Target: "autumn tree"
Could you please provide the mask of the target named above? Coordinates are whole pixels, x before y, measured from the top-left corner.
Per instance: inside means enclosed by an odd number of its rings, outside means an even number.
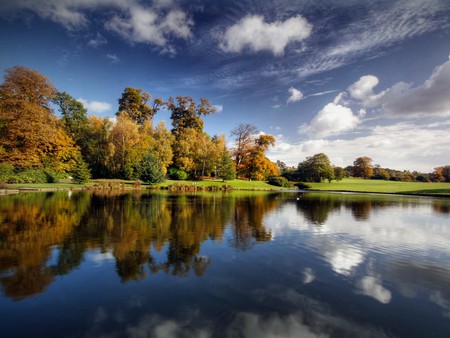
[[[148,120],[152,121],[154,116],[158,111],[163,103],[162,99],[157,98],[151,103],[152,96],[148,93],[143,91],[142,89],[138,89],[130,87],[126,87],[123,93],[122,92],[122,97],[118,100],[119,106],[116,116],[118,116],[122,113],[124,113],[130,117],[134,121],[142,125],[144,121]]]
[[[82,131],[82,136],[80,140],[80,145],[83,158],[89,166],[93,177],[98,178],[102,177],[105,178],[111,176],[111,171],[109,167],[110,161],[112,154],[112,145],[110,144],[109,137],[113,124],[108,118],[102,119],[94,116],[90,116],[86,127]]]
[[[171,111],[172,129],[172,133],[175,137],[173,145],[173,152],[174,156],[173,164],[175,168],[190,172],[196,169],[196,159],[202,155],[198,153],[204,149],[204,138],[203,129],[204,123],[201,117],[206,116],[215,112],[214,108],[207,99],[202,98],[200,103],[196,103],[192,97],[187,97],[178,96],[175,101],[171,96],[166,103],[167,108]]]
[[[363,156],[365,157],[360,157],[356,159],[353,163],[353,175],[356,177],[361,177],[365,179],[370,178],[373,176],[373,170],[372,159],[369,157]]]
[[[319,153],[314,155],[310,157],[307,157],[305,161],[299,163],[298,168],[298,176],[300,181],[307,182],[320,182],[324,180],[328,180],[331,181],[334,177],[334,171],[330,161],[327,155],[323,153]]]
[[[264,180],[271,176],[278,176],[279,172],[277,165],[269,160],[265,155],[266,152],[270,147],[275,145],[275,138],[271,135],[261,134],[254,140],[254,144],[252,148],[248,149],[248,152],[244,158],[240,168],[241,173],[246,177],[255,180]]]
[[[258,132],[256,126],[250,124],[246,124],[242,123],[236,127],[231,130],[231,135],[234,139],[235,145],[232,150],[232,154],[235,160],[236,166],[236,171],[239,177],[243,175],[243,164],[244,160],[249,154],[254,147],[255,136]]]
[[[141,146],[141,137],[138,126],[127,114],[123,113],[117,117],[117,121],[110,133],[109,138],[112,149],[112,155],[110,159],[110,169],[113,175],[125,179],[134,179],[136,172],[136,168],[142,157]]]
[[[73,155],[77,150],[62,130],[59,130],[56,117],[52,113],[50,104],[57,91],[48,79],[37,71],[18,66],[6,70],[4,81],[0,87],[0,139],[2,158],[4,162],[23,167],[31,166],[42,167],[47,163],[49,158],[56,159]],[[50,164],[55,164],[51,159]],[[66,162],[70,162],[69,157]]]

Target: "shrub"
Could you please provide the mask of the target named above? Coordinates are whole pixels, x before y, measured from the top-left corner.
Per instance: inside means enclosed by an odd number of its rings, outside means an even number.
[[[288,188],[292,188],[293,186],[294,185],[285,178],[286,177],[276,176],[271,176],[273,177],[269,177],[268,182],[271,185]]]
[[[188,177],[188,175],[185,171],[174,168],[170,168],[172,169],[169,169],[169,177],[174,180],[186,180]]]
[[[312,188],[312,186],[306,183],[300,182],[296,183],[295,186],[299,189],[308,189]]]
[[[10,176],[14,176],[14,167],[11,165],[7,163],[0,163],[0,181],[6,181]]]

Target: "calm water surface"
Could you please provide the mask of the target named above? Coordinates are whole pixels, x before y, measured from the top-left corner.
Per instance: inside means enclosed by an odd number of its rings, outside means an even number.
[[[89,192],[34,193],[0,197],[0,337],[346,337],[450,337],[450,200],[392,196],[304,193],[219,193],[188,195],[161,193],[102,194]]]

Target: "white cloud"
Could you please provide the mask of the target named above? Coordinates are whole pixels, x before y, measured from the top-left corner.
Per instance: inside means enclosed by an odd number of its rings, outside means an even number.
[[[371,297],[384,304],[388,304],[391,300],[392,296],[391,292],[382,286],[381,279],[370,276],[366,276],[357,281],[358,292],[367,296]]]
[[[383,110],[386,115],[407,117],[408,116],[416,117],[436,115],[439,116],[450,116],[450,60],[435,68],[430,77],[421,85],[414,88],[407,84],[402,82],[398,83],[382,93],[384,94],[379,96],[378,101],[381,105]]]
[[[265,22],[263,16],[255,15],[248,15],[232,26],[227,29],[223,35],[220,45],[221,49],[227,52],[240,52],[246,48],[254,52],[264,51],[270,51],[277,56],[283,55],[287,45],[292,42],[300,42],[309,37],[312,31],[312,25],[306,19],[301,16],[297,16],[290,18],[283,22],[277,21],[270,23]]]
[[[359,117],[354,115],[351,109],[342,105],[337,104],[333,102],[326,105],[314,118],[309,124],[303,124],[299,129],[300,134],[307,134],[313,137],[320,138],[336,135],[352,130],[361,122]]]
[[[95,48],[97,48],[103,45],[107,44],[107,40],[99,33],[97,33],[95,37],[90,39],[87,43],[88,46]]]
[[[376,76],[372,75],[361,76],[360,79],[348,87],[348,90],[351,96],[356,99],[364,102],[374,95],[373,88],[379,84],[379,80]]]
[[[428,124],[398,123],[386,126],[377,126],[371,129],[367,135],[349,139],[338,139],[334,140],[320,139],[315,139],[297,143],[292,142],[278,135],[276,146],[268,151],[268,157],[273,161],[280,160],[291,166],[295,166],[309,156],[322,152],[326,153],[333,164],[344,167],[352,164],[357,157],[368,156],[383,167],[400,170],[415,170],[423,172],[432,172],[433,168],[445,164],[450,146],[450,139],[448,135],[450,120],[438,123]]]
[[[221,113],[223,110],[223,105],[213,105],[214,109],[215,107],[215,112],[217,113]]]
[[[168,42],[168,36],[174,36],[178,38],[187,39],[192,36],[191,29],[194,23],[183,11],[177,9],[169,11],[167,15],[162,17],[160,13],[151,8],[136,5],[130,7],[127,16],[122,16],[116,15],[105,24],[105,28],[116,33],[125,39],[131,42],[147,43],[159,46],[165,46]]]
[[[289,88],[290,97],[288,98],[287,103],[300,101],[303,97],[303,93],[299,90],[293,87]]]
[[[115,54],[106,54],[106,56],[110,61],[111,63],[115,64],[120,62],[120,58]]]
[[[138,1],[116,0],[43,0],[39,1],[25,0],[15,0],[8,3],[4,11],[14,12],[24,10],[29,10],[46,19],[59,23],[69,30],[75,30],[85,28],[90,24],[89,18],[86,14],[87,11],[100,10],[110,16],[104,23],[107,29],[116,33],[129,42],[147,43],[162,47],[165,52],[170,51],[173,55],[174,46],[167,44],[171,38],[189,39],[192,35],[191,29],[194,23],[190,17],[180,9],[174,8],[173,1],[162,0],[154,2],[153,6],[141,6]],[[99,34],[94,38],[88,41],[88,46],[95,47],[103,45],[107,41]]]
[[[78,98],[77,101],[81,102],[86,109],[87,109],[89,113],[103,113],[107,112],[111,110],[112,106],[110,103],[97,101],[89,101],[83,98]]]

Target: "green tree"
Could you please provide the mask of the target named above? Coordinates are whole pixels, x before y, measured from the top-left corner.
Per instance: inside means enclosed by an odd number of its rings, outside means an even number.
[[[341,181],[344,177],[345,173],[343,168],[338,166],[334,167],[333,166],[334,175],[334,179],[337,181]]]
[[[236,176],[235,164],[231,157],[231,155],[228,150],[224,147],[223,146],[221,154],[220,152],[220,157],[216,167],[216,172],[217,172],[216,176],[224,181],[233,180],[237,177]]]
[[[77,163],[75,168],[73,172],[72,173],[72,178],[73,182],[79,184],[83,184],[89,182],[89,181],[91,177],[91,173],[89,169],[87,164],[84,161],[80,155],[77,160]]]
[[[373,176],[373,170],[372,159],[369,157],[363,156],[365,157],[358,157],[353,163],[353,175],[356,177],[361,177],[365,179],[370,178]]]
[[[149,153],[145,155],[139,164],[137,169],[139,178],[144,182],[153,184],[162,182],[165,180],[165,176],[162,165],[157,157],[153,153]]]
[[[117,111],[116,116],[118,116],[123,112],[128,115],[131,119],[141,125],[147,120],[152,121],[154,116],[158,111],[163,103],[162,99],[158,98],[154,100],[152,106],[148,105],[152,98],[151,94],[145,92],[141,89],[138,89],[130,87],[126,87],[123,93],[122,92],[122,97],[118,100],[119,104],[118,113]]]
[[[65,92],[58,92],[52,101],[58,106],[60,111],[61,115],[60,123],[65,132],[78,144],[79,144],[83,135],[83,131],[86,127],[88,123],[87,112],[82,103],[74,99],[72,96]]]
[[[327,155],[323,153],[319,153],[307,158],[304,162],[299,163],[298,168],[298,176],[300,181],[307,182],[320,182],[326,179],[330,181],[334,178],[334,172],[329,159]]]

